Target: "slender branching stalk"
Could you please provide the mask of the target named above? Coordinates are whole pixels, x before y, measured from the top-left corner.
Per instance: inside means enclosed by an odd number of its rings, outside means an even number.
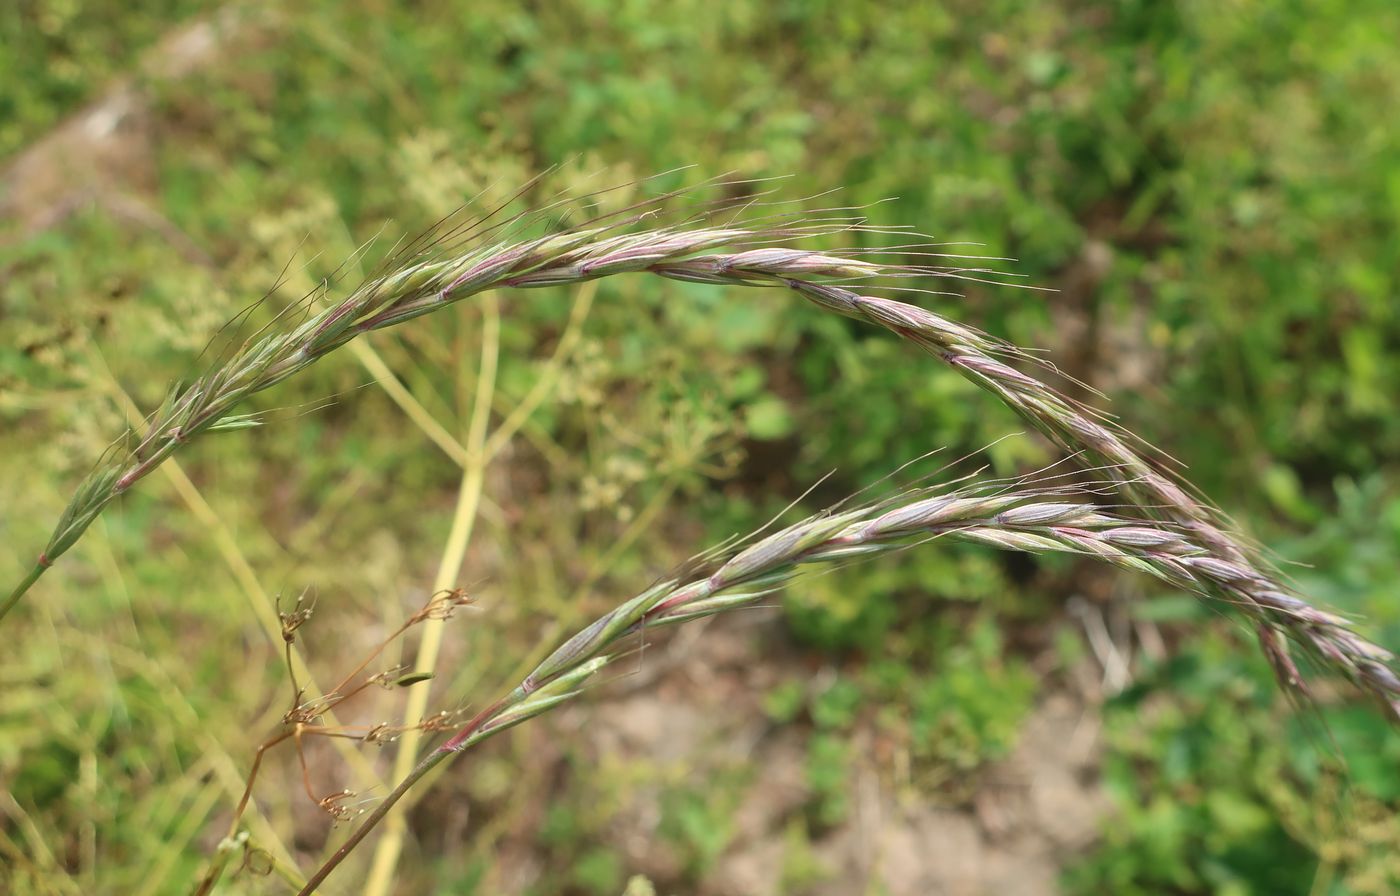
[[[458,577],[475,524],[488,460],[484,452],[498,357],[500,327],[499,308],[491,295],[483,300],[485,314],[479,374],[467,437],[469,460],[459,485],[456,507],[435,580],[434,589],[449,589]],[[407,823],[401,814],[391,818],[387,834],[380,841],[364,887],[365,896],[376,896],[387,891],[391,884]],[[417,660],[417,669],[424,674],[435,673],[443,630],[443,625],[432,625],[424,633]],[[406,732],[395,758],[391,781],[406,778],[418,753],[420,730],[412,729]],[[406,724],[422,715],[426,708],[427,689],[419,689],[410,694],[404,713]]]
[[[420,684],[434,677],[429,673],[409,672],[404,666],[391,667],[367,676],[363,673],[395,642],[416,626],[445,623],[460,608],[472,603],[464,589],[454,588],[437,591],[390,634],[377,644],[323,696],[308,699],[305,688],[300,684],[293,658],[293,644],[298,640],[300,630],[312,617],[314,606],[305,605],[304,594],[288,612],[278,611],[285,662],[292,690],[290,703],[277,730],[259,745],[227,831],[205,873],[192,892],[192,896],[204,896],[213,891],[235,852],[250,853],[256,849],[248,833],[241,830],[266,752],[290,741],[294,746],[302,772],[302,783],[308,799],[337,821],[344,821],[365,813],[350,803],[359,795],[347,789],[319,796],[313,787],[303,746],[305,739],[317,737],[368,744],[386,744],[408,733],[448,731],[460,724],[459,714],[444,711],[419,717],[398,726],[385,723],[366,726],[348,726],[327,722],[333,712],[373,688],[404,688]]]

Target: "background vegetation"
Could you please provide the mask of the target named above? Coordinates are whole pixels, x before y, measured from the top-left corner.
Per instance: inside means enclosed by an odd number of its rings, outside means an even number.
[[[695,165],[699,174],[785,175],[783,198],[836,190],[811,205],[867,205],[875,224],[911,224],[941,240],[974,240],[1056,294],[985,288],[929,301],[998,335],[1036,347],[1107,396],[1122,422],[1189,466],[1189,478],[1287,562],[1306,593],[1360,619],[1381,644],[1400,645],[1400,315],[1395,311],[1400,255],[1400,14],[1393,3],[950,2],[938,5],[819,2],[312,2],[296,5],[28,1],[0,11],[0,154],[8,155],[0,284],[0,579],[22,574],[78,476],[125,424],[127,403],[154,408],[169,381],[189,374],[218,325],[287,277],[276,304],[330,275],[366,239],[410,233],[484,190],[481,206],[555,164],[539,196]],[[1091,775],[1103,800],[1094,838],[1054,856],[1065,893],[1386,894],[1400,884],[1400,742],[1376,711],[1329,693],[1302,715],[1280,698],[1249,638],[1194,601],[1088,566],[949,547],[814,580],[784,598],[732,710],[799,744],[798,800],[775,825],[786,892],[819,892],[839,877],[816,847],[853,819],[858,767],[909,804],[982,808],[988,770],[1014,751],[1039,704],[1067,693],[1101,729]],[[188,482],[156,477],[108,516],[0,632],[0,889],[16,893],[182,893],[222,833],[255,747],[285,709],[286,676],[253,611],[275,593],[319,595],[305,646],[319,677],[343,672],[430,591],[462,471],[372,380],[361,358],[345,354],[254,400],[275,423],[210,439],[181,459]],[[622,278],[591,291],[502,294],[497,423],[551,370],[558,387],[491,467],[463,578],[486,610],[450,627],[433,706],[482,701],[551,639],[706,543],[759,524],[834,466],[810,508],[860,487],[933,446],[983,454],[1000,475],[1054,459],[1007,411],[890,338],[778,297]],[[613,726],[606,708],[623,681],[556,725],[522,730],[440,781],[417,809],[399,891],[619,893],[632,871],[650,873],[661,892],[723,891],[716,875],[743,838],[737,807],[771,770],[684,749],[676,762],[604,750],[581,726]],[[476,306],[376,337],[372,346],[452,439],[465,439],[485,326]],[[337,832],[301,794],[291,754],[272,763],[258,805],[284,850],[308,863]],[[368,789],[365,768],[319,747],[308,751],[319,785]],[[641,859],[619,834],[620,817],[648,792],[657,806]],[[724,687],[732,671],[668,684],[672,700]],[[117,90],[130,101],[105,118],[59,123]],[[551,368],[570,315],[587,315],[575,348]],[[248,871],[229,891],[280,892],[278,882]],[[365,715],[396,718],[403,695],[384,693]]]

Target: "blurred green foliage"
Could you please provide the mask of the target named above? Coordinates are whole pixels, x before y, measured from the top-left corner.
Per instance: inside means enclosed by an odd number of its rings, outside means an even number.
[[[544,168],[559,164],[534,198],[694,165],[665,184],[727,171],[778,180],[778,196],[868,209],[874,224],[906,224],[978,254],[1015,256],[1014,270],[1053,294],[963,285],[964,298],[926,297],[941,309],[1020,344],[1049,347],[1065,370],[1107,394],[1125,425],[1188,465],[1190,479],[1286,560],[1309,595],[1361,618],[1382,643],[1400,646],[1400,314],[1396,314],[1400,213],[1400,12],[1391,0],[1274,4],[1106,2],[900,4],[579,0],[557,4],[313,0],[287,9],[249,2],[209,61],[176,80],[149,79],[143,190],[110,171],[74,213],[37,232],[18,223],[0,253],[0,477],[6,484],[0,577],[12,579],[61,506],[64,490],[123,427],[112,378],[145,408],[195,368],[218,326],[272,287],[291,258],[283,302],[327,277],[367,239],[413,232],[481,190],[480,209]],[[485,524],[506,563],[492,625],[463,628],[457,664],[439,683],[450,699],[502,681],[556,619],[567,626],[707,541],[750,529],[834,467],[838,471],[808,503],[841,497],[934,447],[978,455],[1003,475],[1052,459],[1033,439],[996,440],[1021,425],[971,386],[881,335],[781,298],[631,278],[604,283],[556,394],[527,427],[503,491],[528,497]],[[247,727],[285,685],[216,539],[168,487],[151,480],[58,572],[0,669],[0,774],[27,818],[2,827],[14,892],[50,892],[61,866],[84,892],[166,891],[196,873],[212,807],[228,803],[254,744]],[[1291,716],[1245,639],[1193,602],[1145,602],[1138,615],[1187,634],[1104,710],[1113,814],[1099,845],[1066,872],[1071,892],[1387,893],[1396,887],[1396,740],[1376,713],[1326,698],[1316,715]],[[784,598],[794,644],[844,671],[825,692],[786,684],[766,700],[771,717],[812,731],[805,772],[814,799],[792,838],[843,820],[852,731],[869,723],[916,758],[928,791],[957,802],[980,765],[1006,754],[1036,698],[1029,657],[1050,646],[1052,681],[1080,660],[1076,627],[1058,609],[1083,580],[1077,567],[945,546],[811,580]],[[344,357],[255,400],[274,424],[209,440],[183,459],[269,591],[315,584],[334,608],[308,645],[327,675],[366,643],[363,629],[397,621],[436,562],[459,474]],[[25,0],[0,14],[0,155],[27,147],[116,77],[139,72],[141,51],[199,5]],[[481,320],[466,309],[374,343],[423,405],[456,432],[475,382]],[[539,377],[577,295],[538,291],[505,296],[498,412],[507,413]],[[601,846],[607,813],[578,799],[549,814],[541,839],[561,861],[544,880],[585,893],[617,892],[629,869]],[[668,796],[663,827],[695,880],[725,847],[741,777]],[[471,797],[501,818],[468,850],[445,847],[414,872],[490,892],[490,844],[520,818],[503,774],[473,782]],[[292,829],[297,783],[265,808],[275,828]],[[813,878],[793,847],[791,881]],[[899,235],[847,237],[895,246]]]
[[[101,3],[86,3],[79,0],[17,0],[0,10],[0,82],[7,86],[0,93],[0,157],[8,156],[48,130],[96,90],[133,73],[132,64],[138,51],[162,36],[176,20],[210,4],[194,0],[153,0],[128,9]]]

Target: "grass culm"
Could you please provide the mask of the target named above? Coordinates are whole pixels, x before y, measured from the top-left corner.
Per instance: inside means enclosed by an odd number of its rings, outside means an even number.
[[[114,501],[188,445],[208,433],[259,425],[259,419],[238,413],[246,399],[297,374],[363,335],[408,322],[492,290],[580,284],[624,274],[641,274],[715,286],[781,289],[825,311],[871,323],[916,346],[1007,405],[1089,473],[1077,482],[1054,477],[968,482],[957,488],[919,487],[876,501],[836,507],[764,536],[713,549],[607,612],[560,644],[506,695],[490,703],[412,766],[301,890],[309,894],[429,771],[481,741],[570,700],[620,654],[619,645],[651,628],[672,625],[753,604],[808,570],[889,553],[945,538],[1033,553],[1068,553],[1096,558],[1215,601],[1251,626],[1282,687],[1307,693],[1295,652],[1351,683],[1400,718],[1400,677],[1393,654],[1359,635],[1350,621],[1316,606],[1297,591],[1203,499],[1194,496],[1143,443],[1053,387],[1054,367],[1010,344],[896,296],[963,279],[1005,281],[1004,275],[919,240],[881,251],[805,248],[805,244],[873,228],[848,211],[774,214],[753,200],[736,210],[723,202],[705,205],[689,193],[659,196],[606,216],[568,223],[563,201],[523,215],[447,220],[390,254],[377,271],[339,300],[324,304],[330,284],[308,295],[215,359],[199,378],[172,389],[140,429],[117,441],[76,489],[47,543],[0,607],[0,617],[11,611]],[[663,225],[679,198],[692,210]]]

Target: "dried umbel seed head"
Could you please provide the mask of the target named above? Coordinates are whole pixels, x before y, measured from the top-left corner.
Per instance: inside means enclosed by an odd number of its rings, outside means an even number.
[[[318,806],[338,822],[348,821],[365,813],[365,808],[357,806],[347,806],[347,802],[356,798],[358,794],[349,790],[343,790],[324,797],[318,801]]]
[[[315,602],[305,605],[307,593],[303,592],[297,599],[291,612],[281,612],[280,596],[277,603],[277,614],[280,622],[282,638],[288,645],[295,641],[296,633],[314,614]]]
[[[449,619],[458,608],[471,606],[474,602],[473,598],[463,588],[456,588],[436,593],[414,618],[415,622],[428,619],[443,620]]]
[[[369,744],[382,745],[394,742],[398,739],[398,730],[387,721],[374,726],[362,736],[362,741]]]
[[[465,715],[463,711],[449,711],[443,710],[424,718],[418,724],[419,730],[426,732],[433,732],[450,730],[460,725]]]
[[[288,710],[282,718],[282,723],[287,726],[306,725],[314,725],[331,707],[333,702],[323,697],[301,703]]]

